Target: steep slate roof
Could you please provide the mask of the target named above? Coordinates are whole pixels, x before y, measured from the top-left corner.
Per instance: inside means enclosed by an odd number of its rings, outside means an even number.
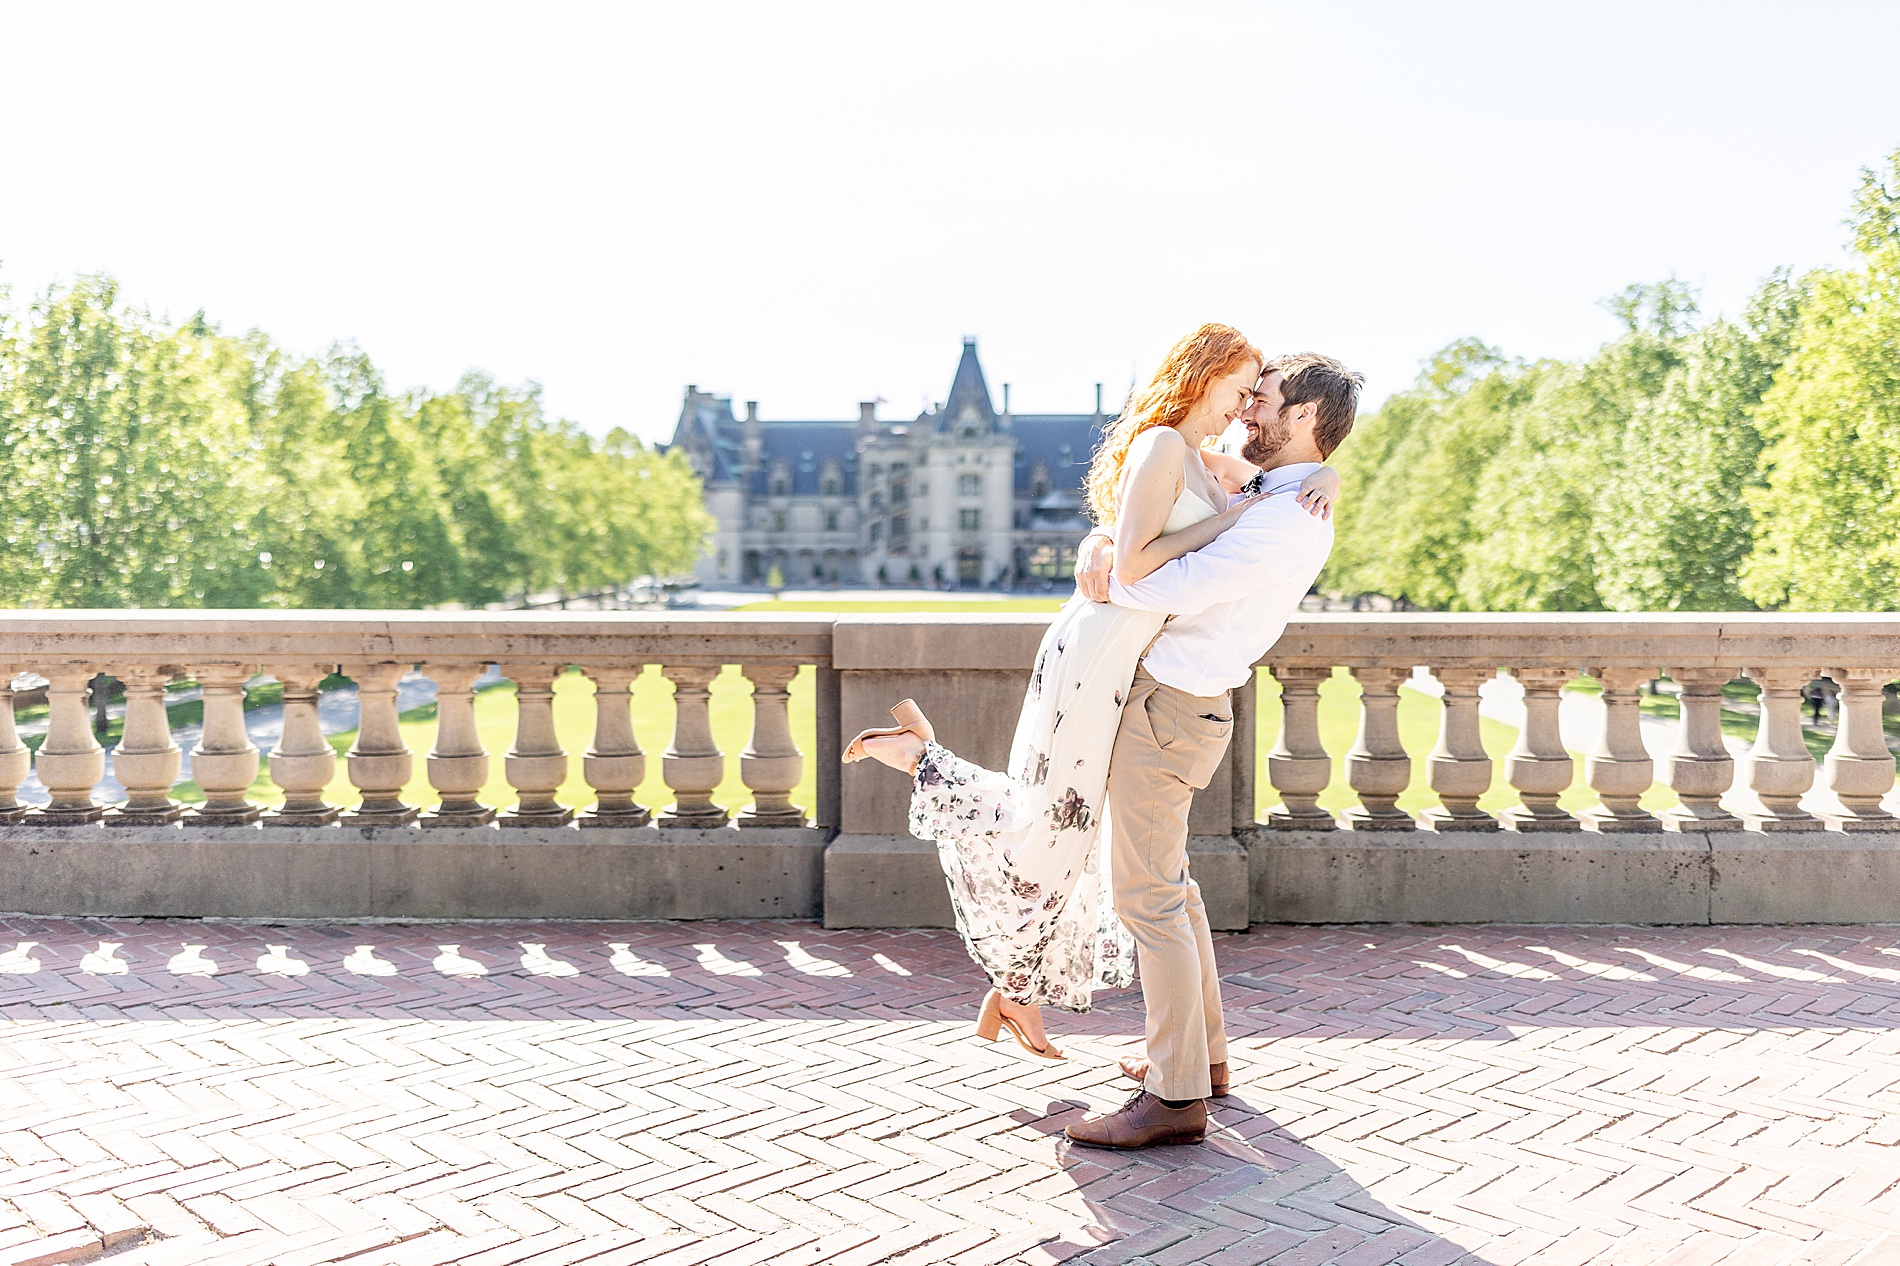
[[[949,395],[935,418],[936,430],[945,430],[959,419],[966,405],[974,408],[985,429],[993,428],[997,419],[987,384],[977,356],[975,338],[964,338],[962,353]]]
[[[1012,428],[1017,444],[1014,485],[1017,493],[1028,494],[1034,467],[1039,462],[1047,465],[1051,490],[1068,489],[1079,496],[1092,454],[1100,439],[1093,414],[1018,414],[1011,417]]]
[[[823,469],[827,460],[836,461],[842,477],[842,496],[855,497],[857,490],[856,422],[808,421],[761,421],[760,428],[762,443],[760,467],[753,475],[750,492],[754,496],[768,496],[770,471],[775,462],[784,461],[792,476],[791,494],[798,496],[819,496]]]
[[[841,496],[858,495],[857,421],[760,421],[761,462],[748,483],[749,496],[769,496],[771,467],[782,459],[792,475],[792,496],[818,496],[825,462],[835,461],[842,476]],[[1027,496],[1036,464],[1048,467],[1051,492],[1065,490],[1079,499],[1090,458],[1100,438],[1093,413],[1074,414],[1016,414],[1010,419],[1017,446],[1013,475],[1014,491]],[[681,448],[707,457],[707,484],[741,482],[744,424],[733,413],[731,398],[689,389],[672,442],[664,449]],[[945,431],[968,403],[976,409],[987,430],[999,423],[977,355],[975,340],[966,338],[949,396],[941,408],[919,416],[918,421]],[[883,433],[890,434],[894,424],[884,422]]]
[[[742,455],[739,430],[733,413],[730,398],[692,392],[683,404],[681,416],[672,442],[664,448],[685,447],[689,452],[697,450],[711,454],[710,468],[704,475],[706,483],[736,482],[741,478]]]

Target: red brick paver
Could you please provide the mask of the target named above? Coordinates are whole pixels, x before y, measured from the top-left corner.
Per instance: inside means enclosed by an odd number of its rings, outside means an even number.
[[[1050,1017],[1070,1060],[1050,1065],[968,1035],[981,983],[949,933],[835,932],[793,923],[293,926],[10,918],[0,943],[0,1261],[369,1266],[1021,1262],[1439,1266],[1450,1262],[1831,1265],[1900,1261],[1900,929],[1269,928],[1218,938],[1235,1046],[1235,1084],[1205,1145],[1130,1155],[1067,1148],[1062,1125],[1127,1093],[1111,1069],[1139,1033],[1138,997],[1119,993],[1093,1015]]]

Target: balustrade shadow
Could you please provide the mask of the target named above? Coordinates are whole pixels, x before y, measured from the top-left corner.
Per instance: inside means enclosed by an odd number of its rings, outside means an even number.
[[[1127,1155],[1056,1144],[1054,1173],[1035,1191],[1086,1208],[1088,1230],[1067,1230],[1051,1250],[1085,1259],[1102,1242],[1116,1259],[1169,1252],[1168,1260],[1200,1260],[1237,1245],[1259,1258],[1290,1249],[1318,1261],[1364,1249],[1370,1260],[1485,1260],[1387,1204],[1304,1134],[1339,1124],[1317,1125],[1306,1081],[1327,1072],[1327,1039],[1341,1039],[1340,1060],[1373,1070],[1384,1050],[1511,1042],[1541,1029],[1878,1030],[1900,1027],[1900,927],[1537,927],[1276,927],[1217,936],[1236,1074],[1234,1095],[1216,1103],[1207,1144]],[[1139,993],[1116,990],[1088,1015],[1050,1014],[1051,1034],[1072,1051],[1066,1065],[1015,1065],[956,1031],[973,1019],[984,985],[953,934],[940,931],[829,931],[809,922],[301,924],[12,917],[0,921],[0,1018],[15,1021],[429,1020],[598,1022],[631,1032],[644,1026],[743,1020],[766,1047],[805,1025],[832,1060],[845,1051],[847,1084],[874,1087],[879,1066],[936,1087],[965,1078],[974,1105],[996,1103],[997,1127],[1054,1138],[1087,1107],[1108,1104],[1122,1089],[1108,1060],[1140,1039]],[[680,1070],[702,1088],[728,1076],[718,1059]],[[653,1066],[629,1036],[628,1075],[651,1079]],[[967,1125],[985,1110],[942,1108]],[[1011,1101],[994,1097],[1001,1078],[1018,1088]],[[757,1087],[758,1062],[735,1083]],[[920,1080],[906,1058],[934,1068]]]
[[[188,1015],[213,981],[220,1015],[398,1017],[423,1008],[445,1018],[693,1018],[713,1011],[747,1018],[972,1020],[986,985],[952,933],[939,930],[836,931],[797,921],[258,924],[187,920],[69,919],[14,915],[0,922],[0,1008]],[[1216,934],[1230,1036],[1245,1045],[1285,1038],[1511,1041],[1517,1031],[1548,1027],[1892,1029],[1900,1026],[1900,927],[1538,927],[1369,925],[1327,928],[1260,926],[1247,933]],[[1054,1036],[1136,1037],[1142,1024],[1139,989],[1102,992],[1090,1014],[1047,1013]]]

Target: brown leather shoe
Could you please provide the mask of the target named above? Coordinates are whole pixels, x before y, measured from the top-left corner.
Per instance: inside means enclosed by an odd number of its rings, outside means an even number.
[[[1119,1067],[1124,1077],[1144,1085],[1150,1070],[1150,1061],[1142,1056],[1127,1055],[1120,1058]],[[1225,1097],[1229,1094],[1230,1075],[1228,1062],[1223,1061],[1209,1065],[1211,1092],[1214,1097]]]
[[[1196,1100],[1179,1109],[1170,1109],[1146,1090],[1136,1093],[1119,1111],[1102,1117],[1091,1118],[1067,1127],[1065,1133],[1075,1143],[1103,1148],[1136,1149],[1150,1146],[1199,1143],[1205,1138],[1207,1110],[1205,1100]]]

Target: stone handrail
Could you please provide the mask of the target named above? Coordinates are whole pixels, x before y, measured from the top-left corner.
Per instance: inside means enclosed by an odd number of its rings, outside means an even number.
[[[837,924],[940,924],[948,916],[933,846],[905,834],[906,784],[878,765],[839,766],[841,737],[882,721],[895,699],[916,697],[949,746],[988,766],[1002,766],[1045,616],[356,612],[77,612],[0,614],[0,674],[37,673],[50,681],[48,735],[31,761],[0,699],[0,852],[10,863],[0,908],[56,913],[332,916],[815,917]],[[1301,615],[1261,661],[1282,688],[1283,722],[1264,764],[1282,804],[1255,822],[1254,687],[1237,691],[1234,749],[1191,811],[1193,865],[1222,927],[1264,918],[1604,917],[1677,922],[1717,916],[1719,882],[1736,901],[1737,849],[1768,867],[1805,853],[1815,868],[1853,859],[1840,905],[1864,917],[1875,892],[1900,892],[1885,868],[1895,820],[1880,804],[1895,779],[1881,724],[1882,686],[1900,675],[1900,617],[1729,615]],[[752,734],[737,764],[752,801],[733,815],[712,801],[727,764],[710,727],[708,686],[722,666],[738,665],[753,687]],[[1443,687],[1438,743],[1423,763],[1438,803],[1417,820],[1397,806],[1414,769],[1398,731],[1399,687],[1421,667]],[[1495,815],[1477,807],[1494,776],[1480,739],[1478,686],[1501,671],[1524,687],[1524,724],[1502,770],[1519,803]],[[1340,821],[1318,806],[1335,768],[1318,729],[1319,685],[1343,666],[1361,686],[1359,736],[1343,762],[1357,804]],[[1562,687],[1585,673],[1601,685],[1604,709],[1581,775],[1601,804],[1577,816],[1558,807],[1576,774],[1556,721]],[[338,760],[318,727],[317,685],[334,670],[356,682],[361,718],[344,766],[362,804],[344,813],[323,800]],[[675,685],[675,717],[659,764],[671,803],[635,804],[656,736],[633,733],[629,686],[651,664]],[[249,798],[262,758],[245,733],[244,689],[258,672],[283,683],[284,728],[268,764],[284,804],[267,810]],[[191,762],[205,802],[189,809],[172,799],[181,759],[164,711],[165,685],[182,675],[203,687],[204,725]],[[88,683],[103,672],[125,684],[125,728],[112,762],[125,799],[100,803],[106,755],[91,732]],[[505,754],[485,750],[475,727],[474,684],[491,664],[516,684],[517,735]],[[553,684],[572,665],[595,682],[596,731],[585,752],[563,751],[554,729]],[[438,734],[428,754],[409,751],[398,727],[397,682],[414,667],[437,683]],[[1732,759],[1720,733],[1721,688],[1738,676],[1760,685],[1761,727],[1746,759]],[[1819,676],[1838,687],[1840,727],[1819,771],[1800,731],[1802,688]],[[1678,683],[1681,719],[1668,752],[1651,753],[1638,726],[1642,684],[1663,675]],[[790,726],[789,689],[800,666],[816,668],[816,732],[803,751]],[[575,759],[597,802],[579,814],[555,798]],[[478,797],[497,758],[518,802],[500,813]],[[402,799],[419,759],[442,803],[425,812]],[[1764,894],[1744,915],[1828,917]],[[1681,802],[1659,817],[1638,802],[1658,776]],[[24,807],[13,792],[35,766],[51,802]],[[1591,896],[1591,871],[1626,875],[1628,894]],[[1819,817],[1800,805],[1819,774],[1832,796]],[[1721,803],[1737,779],[1754,794],[1739,817]],[[809,760],[816,802],[791,803]],[[1538,866],[1563,900],[1544,900]]]

